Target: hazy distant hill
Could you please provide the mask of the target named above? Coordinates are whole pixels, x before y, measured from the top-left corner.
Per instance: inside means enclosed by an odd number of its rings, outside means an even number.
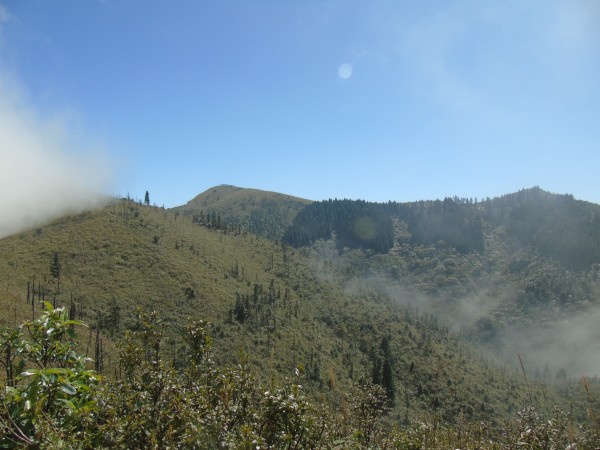
[[[560,195],[550,193],[536,187],[483,202],[484,217],[493,225],[503,227],[510,242],[515,248],[531,246],[542,254],[555,259],[567,268],[581,269],[600,262],[600,205],[574,199],[572,195]]]
[[[296,208],[289,211],[289,221],[268,211],[283,210],[288,196],[223,185],[200,195],[197,204],[215,205],[234,223],[246,223],[243,215],[250,209],[265,220],[260,221],[262,230],[277,230],[276,236],[296,248],[319,246],[318,242],[333,239],[337,254],[326,256],[332,267],[344,267],[330,276],[353,283],[367,272],[380,276],[382,267],[386,278],[382,280],[393,291],[398,283],[402,290],[409,288],[427,297],[426,308],[444,319],[464,327],[475,339],[512,349],[512,340],[505,342],[507,336],[515,336],[515,326],[523,330],[525,342],[529,342],[541,324],[565,327],[560,320],[578,315],[593,317],[598,303],[600,264],[600,206],[565,195],[552,194],[537,187],[483,201],[456,197],[437,200],[402,203],[370,203],[358,200],[333,200],[302,203],[296,199],[288,201]],[[543,365],[543,351],[554,339],[548,338],[536,354],[539,358],[535,363]],[[561,353],[570,357],[559,364],[572,365],[577,354],[566,350]],[[361,249],[367,253],[353,253],[347,257],[342,254],[344,250]],[[369,255],[369,250],[381,254],[374,261]],[[465,311],[470,311],[467,324],[463,323]],[[564,330],[559,330],[553,336],[564,336]],[[588,322],[581,328],[590,329]],[[492,284],[503,289],[491,289]]]
[[[221,220],[233,224],[242,226],[247,231],[262,235],[271,239],[279,239],[283,234],[298,212],[312,201],[283,194],[255,189],[249,189],[226,185],[219,185],[200,194],[186,204],[172,209],[189,218],[201,214],[218,214]]]
[[[600,313],[600,206],[575,199],[570,195],[553,194],[536,187],[485,201],[461,198],[403,203],[370,203],[358,200],[333,200],[313,202],[298,213],[283,235],[283,241],[295,247],[316,249],[319,259],[318,269],[323,276],[337,280],[343,287],[367,283],[382,295],[422,308],[439,316],[442,321],[461,328],[475,341],[485,344],[497,354],[512,360],[517,353],[527,354],[532,365],[540,371],[546,366],[554,373],[563,368],[600,373],[597,355],[586,339],[596,342],[600,337],[594,324]],[[578,332],[573,333],[573,324],[577,324]]]
[[[479,202],[469,199],[448,198],[444,200],[370,205],[374,215],[391,214],[394,221],[394,247],[375,255],[358,250],[346,253],[321,251],[323,275],[335,278],[340,283],[352,287],[362,283],[401,303],[413,305],[435,314],[443,322],[462,329],[472,340],[483,344],[495,354],[512,361],[518,353],[525,356],[539,374],[546,366],[553,375],[568,367],[573,373],[600,373],[600,364],[596,345],[600,340],[600,329],[596,326],[600,315],[600,239],[599,206],[564,195],[551,194],[538,188],[532,188],[498,198]],[[303,232],[319,231],[319,220],[298,222],[315,204],[297,216],[293,229],[296,236],[303,236]],[[335,222],[329,215],[336,209],[329,207],[323,215],[326,224]],[[308,239],[316,249],[327,248],[313,239]]]

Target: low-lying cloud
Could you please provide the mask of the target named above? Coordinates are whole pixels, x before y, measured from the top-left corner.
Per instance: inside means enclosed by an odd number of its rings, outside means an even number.
[[[103,199],[101,193],[106,192],[111,178],[108,160],[99,149],[89,144],[81,133],[75,132],[67,114],[41,114],[20,95],[18,83],[0,73],[0,238],[40,225],[66,213],[79,211],[97,206]]]
[[[367,293],[375,299],[384,297],[397,306],[413,308],[420,313],[434,314],[439,320],[439,324],[470,338],[471,343],[480,346],[489,359],[509,364],[518,370],[520,357],[530,377],[543,377],[544,381],[560,380],[560,375],[577,378],[582,375],[600,376],[600,360],[598,356],[598,343],[600,339],[600,307],[597,302],[577,307],[580,302],[565,305],[558,311],[556,305],[539,305],[537,311],[532,309],[527,313],[519,310],[518,304],[523,302],[523,289],[519,284],[492,274],[475,277],[464,295],[444,295],[443,288],[436,294],[427,294],[419,288],[418,282],[409,275],[392,279],[389,270],[375,268],[375,264],[363,271],[356,262],[365,261],[349,253],[343,256],[339,255],[332,241],[319,241],[312,246],[315,277],[325,281],[335,281],[340,274],[354,273],[352,277],[344,280],[344,293],[350,296]],[[600,298],[599,283],[592,287],[591,299]]]
[[[569,377],[578,377],[582,375],[596,376],[600,375],[600,361],[598,357],[598,342],[600,338],[600,329],[598,325],[600,314],[598,307],[594,307],[587,311],[573,314],[566,314],[564,319],[547,323],[536,324],[512,324],[500,332],[495,343],[495,347],[504,358],[516,364],[517,354],[522,357],[530,376],[541,372],[547,367],[553,380],[561,370]]]

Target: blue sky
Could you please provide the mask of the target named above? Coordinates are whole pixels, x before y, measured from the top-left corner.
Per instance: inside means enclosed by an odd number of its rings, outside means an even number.
[[[0,0],[0,94],[16,97],[5,107],[4,116],[27,115],[31,133],[50,128],[62,136],[51,151],[77,162],[66,166],[92,180],[98,172],[113,174],[97,185],[108,192],[140,198],[149,189],[152,202],[169,207],[182,204],[213,185],[226,184],[276,191],[316,200],[326,198],[361,198],[374,201],[434,199],[448,196],[491,197],[534,186],[600,203],[600,2],[595,0],[481,1],[248,1],[62,0]],[[0,135],[0,156],[6,171],[19,157]],[[44,145],[31,158],[43,160]]]

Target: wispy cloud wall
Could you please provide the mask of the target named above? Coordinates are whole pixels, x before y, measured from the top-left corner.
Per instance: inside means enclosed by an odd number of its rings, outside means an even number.
[[[102,193],[108,191],[111,178],[111,168],[108,160],[97,141],[82,131],[76,116],[68,111],[41,111],[30,101],[16,76],[3,63],[2,54],[5,44],[2,39],[2,28],[10,18],[7,10],[0,5],[0,238],[39,225],[69,212],[74,212],[97,206],[102,200]]]

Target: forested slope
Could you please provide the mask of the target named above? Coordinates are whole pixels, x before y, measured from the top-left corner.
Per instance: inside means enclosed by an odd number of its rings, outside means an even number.
[[[220,368],[243,363],[256,377],[256,386],[282,382],[297,370],[309,398],[338,409],[342,394],[369,383],[382,387],[389,409],[387,425],[412,423],[424,414],[433,414],[444,423],[485,420],[495,426],[526,406],[573,402],[575,420],[585,422],[588,401],[577,383],[579,358],[570,361],[564,354],[595,361],[594,321],[599,283],[597,264],[575,268],[538,246],[540,240],[518,241],[518,221],[510,225],[514,207],[504,205],[500,199],[481,202],[457,199],[430,202],[373,204],[349,201],[316,202],[299,211],[290,228],[321,225],[323,230],[296,248],[257,236],[234,222],[191,219],[175,211],[146,206],[127,200],[113,200],[102,209],[68,216],[47,225],[0,240],[0,326],[12,326],[40,314],[40,299],[66,308],[71,316],[90,324],[77,349],[96,361],[91,366],[111,379],[122,380],[123,372],[116,348],[128,333],[139,333],[152,310],[160,324],[160,355],[163,362],[182,372],[189,364],[189,343],[185,340],[187,324],[203,320],[212,340],[211,360]],[[565,219],[588,224],[592,239],[595,205],[576,202]],[[590,344],[583,349],[581,341],[564,339],[574,324],[586,332],[579,336]],[[364,243],[377,242],[385,235],[390,248],[372,248]],[[545,353],[546,343],[558,348],[566,342],[562,352]],[[464,338],[484,346],[476,351]],[[570,320],[571,328],[562,329],[564,319]],[[512,364],[522,355],[522,366]],[[543,328],[555,335],[536,333]],[[558,201],[573,206],[569,198]]]
[[[182,328],[188,317],[210,321],[217,340],[216,359],[222,363],[235,363],[240,347],[247,350],[250,363],[261,374],[284,377],[300,365],[304,368],[312,395],[327,391],[332,378],[339,385],[369,380],[384,384],[395,401],[395,414],[404,420],[432,408],[448,420],[453,420],[460,409],[469,417],[486,417],[494,420],[519,408],[525,400],[525,392],[512,371],[487,361],[485,357],[471,350],[431,316],[413,308],[401,308],[370,288],[349,291],[336,282],[323,279],[314,266],[316,254],[293,249],[236,229],[209,229],[171,212],[126,201],[115,201],[103,209],[64,218],[45,227],[5,239],[0,242],[0,305],[4,324],[11,324],[31,316],[32,305],[27,303],[28,283],[37,300],[42,290],[46,299],[76,310],[75,316],[90,324],[107,342],[118,341],[124,331],[138,327],[138,311],[156,311],[165,324],[163,352],[174,365],[179,364]],[[116,368],[116,355],[110,353],[111,344],[105,346],[102,365],[112,377]],[[56,254],[60,265],[60,291],[52,270]]]

